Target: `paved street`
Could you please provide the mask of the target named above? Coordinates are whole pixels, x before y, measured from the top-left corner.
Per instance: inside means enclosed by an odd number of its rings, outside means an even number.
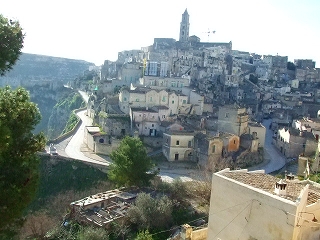
[[[269,127],[269,126],[272,121],[273,120],[269,119],[263,121],[263,125],[265,126],[266,130],[266,134],[264,150],[264,156],[265,160],[263,163],[253,167],[249,168],[249,170],[253,170],[264,169],[266,173],[271,173],[280,169],[285,165],[286,161],[285,157],[280,153],[272,143],[272,140],[273,132]]]
[[[81,118],[82,122],[81,126],[79,128],[75,134],[72,137],[68,143],[65,149],[65,153],[71,158],[74,158],[83,161],[90,162],[102,165],[109,166],[110,162],[103,158],[95,154],[94,155],[96,156],[90,156],[93,152],[85,146],[84,141],[83,143],[84,139],[85,126],[91,126],[92,124],[92,119],[91,119],[85,115],[86,111],[87,110],[84,110],[77,113],[77,115]]]

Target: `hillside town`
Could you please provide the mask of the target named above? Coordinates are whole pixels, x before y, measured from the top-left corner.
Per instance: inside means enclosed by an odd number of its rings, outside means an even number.
[[[201,42],[199,36],[189,36],[189,15],[186,9],[182,16],[180,25],[179,42],[171,38],[155,38],[153,45],[139,49],[119,52],[117,61],[113,62],[106,60],[100,68],[96,68],[92,83],[88,85],[76,79],[71,85],[87,91],[90,95],[86,113],[101,127],[92,132],[88,127],[88,147],[97,153],[105,153],[114,139],[125,135],[140,136],[153,139],[157,144],[162,146],[162,152],[168,161],[193,161],[204,167],[217,171],[226,167],[245,168],[258,162],[242,162],[239,157],[245,153],[256,152],[264,148],[265,143],[266,127],[274,131],[273,143],[286,159],[297,159],[301,156],[314,157],[318,144],[320,121],[319,107],[320,95],[318,89],[320,78],[320,69],[315,67],[315,62],[309,59],[296,59],[293,63],[288,61],[288,56],[261,55],[232,49],[232,42]],[[263,120],[270,120],[269,126],[263,126]]]
[[[54,170],[62,172],[64,167],[57,167],[61,159],[70,163],[71,169],[66,175],[70,176],[78,169],[89,169],[76,164],[81,161],[85,162],[97,172],[102,171],[104,179],[111,165],[110,156],[121,145],[121,141],[127,136],[141,139],[150,156],[160,155],[165,167],[156,164],[156,174],[152,181],[153,188],[137,186],[123,187],[94,192],[84,197],[61,198],[57,205],[68,204],[69,208],[60,225],[64,234],[78,228],[82,231],[86,226],[113,232],[105,239],[124,239],[131,226],[140,222],[130,222],[129,214],[141,194],[146,194],[153,202],[160,201],[163,206],[151,205],[148,210],[151,216],[161,215],[155,211],[173,208],[186,210],[188,214],[178,219],[193,219],[180,226],[169,226],[173,219],[160,226],[154,224],[150,237],[166,232],[169,240],[242,239],[319,239],[320,199],[320,184],[309,179],[311,175],[319,172],[320,98],[320,70],[312,59],[296,59],[292,62],[285,56],[254,53],[233,49],[232,42],[203,42],[198,36],[190,35],[189,13],[186,8],[181,17],[178,40],[171,38],[155,38],[152,44],[148,46],[119,52],[116,61],[105,60],[103,66],[90,66],[81,77],[68,76],[67,83],[59,80],[60,76],[48,80],[46,75],[23,83],[24,76],[12,80],[8,77],[0,78],[0,85],[25,86],[32,87],[37,86],[35,93],[31,91],[31,96],[47,89],[52,90],[50,98],[57,98],[54,92],[62,88],[71,93],[81,94],[79,106],[73,108],[75,126],[54,139],[48,139],[47,153],[38,154],[48,158],[45,177],[49,178]],[[189,171],[191,167],[199,172],[209,174],[209,179],[189,178],[186,185],[178,181],[173,183],[177,189],[170,189],[161,175],[165,170],[175,170],[176,164],[187,164],[183,171]],[[56,239],[59,226],[46,232],[42,229],[44,239]],[[70,109],[56,108],[57,115],[68,117]],[[180,194],[187,184],[193,190],[184,195]],[[80,185],[91,181],[88,174]],[[85,112],[86,122],[79,116],[79,112]],[[94,191],[98,191],[100,182],[96,181]],[[111,238],[115,228],[117,232],[117,238]],[[58,122],[57,118],[50,117],[52,122]],[[86,104],[81,106],[82,97]],[[174,195],[174,200],[166,201]],[[76,183],[78,178],[71,176]],[[86,68],[88,63],[82,63]]]
[[[185,224],[169,239],[319,239],[319,213],[320,185],[308,179],[309,173],[318,173],[319,163],[320,106],[320,70],[312,59],[295,59],[293,63],[288,61],[288,56],[275,56],[252,53],[232,49],[232,42],[203,42],[195,35],[189,36],[189,16],[187,8],[182,15],[178,42],[172,38],[155,38],[152,45],[136,50],[120,51],[116,62],[106,60],[102,66],[92,69],[94,73],[93,80],[89,85],[77,79],[70,83],[72,87],[81,89],[89,93],[86,113],[96,125],[86,127],[84,140],[89,149],[96,154],[108,154],[119,145],[119,139],[126,135],[146,138],[152,146],[161,148],[161,152],[168,162],[194,162],[201,168],[213,172],[208,225],[200,229]],[[70,203],[74,211],[81,211],[80,218],[101,227],[108,225],[112,220],[125,216],[128,207],[137,195],[117,190],[101,193]],[[285,160],[285,164],[293,162],[298,166],[296,172],[287,174],[282,178],[269,175],[263,170],[248,171],[246,168],[254,166],[264,161],[263,152],[268,140]],[[271,139],[266,139],[266,131],[272,131]],[[90,212],[86,210],[94,208],[99,210]]]

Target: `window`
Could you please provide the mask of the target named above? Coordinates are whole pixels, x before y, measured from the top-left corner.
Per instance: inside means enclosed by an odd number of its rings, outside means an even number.
[[[174,100],[172,100],[172,104],[174,104]]]
[[[162,102],[166,102],[166,97],[164,95],[162,98]]]
[[[236,144],[236,140],[234,140],[234,144]]]
[[[215,153],[216,147],[214,144],[212,147],[212,153]]]
[[[229,118],[229,113],[225,113],[225,118]]]
[[[152,97],[150,97],[150,102],[152,102]]]
[[[176,87],[176,82],[171,82],[171,87]]]
[[[162,115],[162,118],[165,118],[165,115]]]
[[[127,101],[127,99],[128,98],[124,97],[124,101]]]
[[[139,102],[139,99],[137,97],[136,102]]]
[[[154,124],[152,124],[152,127],[154,127]]]
[[[136,125],[139,127],[139,124]]]
[[[179,140],[177,140],[176,143],[176,145],[179,145]]]
[[[183,104],[186,104],[186,100],[183,100]]]

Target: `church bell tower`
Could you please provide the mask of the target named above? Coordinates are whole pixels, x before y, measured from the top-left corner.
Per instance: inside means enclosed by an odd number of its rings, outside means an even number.
[[[189,38],[189,15],[187,11],[187,8],[182,15],[182,19],[180,25],[180,30],[179,41],[182,42],[187,42]]]

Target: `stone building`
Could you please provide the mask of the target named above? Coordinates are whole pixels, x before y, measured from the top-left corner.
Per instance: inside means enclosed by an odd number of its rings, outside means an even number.
[[[179,41],[183,42],[187,42],[189,39],[189,25],[190,27],[189,20],[189,15],[187,11],[187,9],[185,9],[185,11],[182,15],[182,19],[180,24],[180,28]]]
[[[130,84],[138,82],[139,80],[142,76],[142,64],[137,62],[128,62],[130,63],[125,63],[121,68],[119,72],[118,78],[121,82],[122,80],[122,85],[129,86],[130,86]]]
[[[316,150],[318,145],[317,146],[318,142],[312,132],[304,132],[297,129],[290,128],[286,127],[283,127],[278,130],[277,136],[274,140],[274,144],[278,149],[284,156],[292,158],[296,158],[300,155],[304,155],[309,156],[315,153]]]
[[[188,114],[192,113],[192,105],[188,101],[188,97],[182,93],[178,92],[169,92],[165,90],[157,90],[149,88],[138,87],[130,90],[128,89],[122,89],[119,94],[119,106],[120,110],[124,113],[129,114],[130,110],[130,107],[148,107],[148,108],[160,106],[165,106],[169,108],[170,115],[177,114]],[[196,111],[195,113],[203,114],[202,112]]]
[[[248,125],[248,129],[249,129],[248,133],[254,137],[254,139],[257,139],[258,141],[258,147],[264,147],[265,143],[266,132],[266,128],[260,123],[254,122],[249,122]]]
[[[294,63],[296,66],[296,68],[303,69],[310,68],[308,69],[315,68],[315,64],[317,64],[311,59],[296,59],[295,58]]]
[[[226,106],[219,107],[218,120],[218,129],[220,132],[224,132],[234,134],[239,136],[247,132],[248,128],[248,115],[245,108],[240,107],[237,105],[224,105]]]
[[[177,161],[186,160],[190,161],[194,160],[193,148],[194,146],[194,131],[187,131],[181,128],[178,130],[171,130],[167,132],[163,133],[163,146],[162,150],[164,155],[167,159],[169,161]]]
[[[196,161],[200,164],[198,165],[204,166],[209,168],[217,162],[222,156],[223,149],[224,147],[224,143],[222,139],[218,136],[209,136],[205,134],[201,133],[197,133],[195,136],[195,140],[194,141],[195,145],[195,149]]]
[[[161,119],[165,120],[168,116],[168,110],[167,113],[162,115],[160,120],[159,112],[151,108],[131,107],[130,110],[131,129],[132,133],[136,128],[138,130],[138,134],[140,135],[149,136],[157,136],[158,133],[160,128],[160,123]]]

